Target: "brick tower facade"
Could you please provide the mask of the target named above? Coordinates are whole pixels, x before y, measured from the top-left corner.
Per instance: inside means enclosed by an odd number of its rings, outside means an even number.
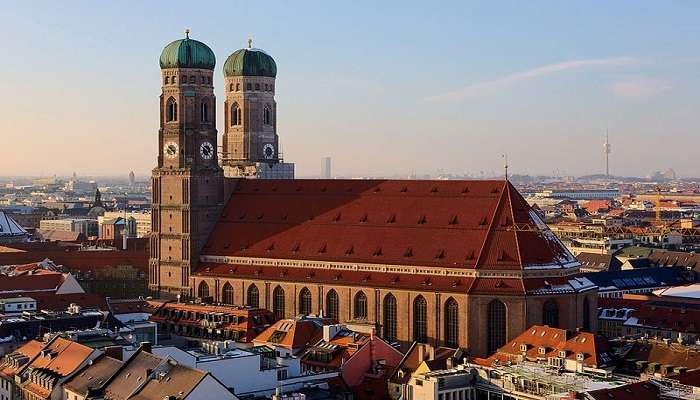
[[[212,82],[215,60],[213,52],[204,44],[187,37],[171,43],[164,49],[160,59],[162,90],[160,98],[160,124],[158,146],[158,163],[152,174],[152,234],[150,246],[150,263],[149,286],[152,291],[161,293],[189,295],[189,279],[192,268],[196,266],[199,254],[220,214],[223,204],[223,173],[218,163],[214,89]]]
[[[223,68],[225,85],[224,126],[222,161],[225,177],[293,178],[293,164],[283,162],[280,150],[276,116],[275,85],[277,70],[274,59],[264,51],[252,47],[249,41],[249,47],[237,50],[228,57]]]

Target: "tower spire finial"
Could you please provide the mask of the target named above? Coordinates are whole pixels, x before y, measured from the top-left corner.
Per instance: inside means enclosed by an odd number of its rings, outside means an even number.
[[[508,169],[509,167],[508,162],[508,158],[507,154],[504,153],[503,155],[504,161],[504,173],[505,179],[507,182],[508,178]]]
[[[184,32],[185,32],[186,38],[187,39],[189,39],[190,29],[188,28],[186,28]]]
[[[248,47],[249,49],[252,48],[252,44],[253,40],[252,37],[249,37],[248,40]]]

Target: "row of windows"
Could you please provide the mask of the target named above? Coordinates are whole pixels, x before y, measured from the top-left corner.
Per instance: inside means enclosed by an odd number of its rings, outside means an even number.
[[[192,76],[182,75],[180,82],[184,84],[187,83],[192,84],[196,84],[198,80],[196,76]],[[176,76],[165,76],[164,79],[164,85],[172,84],[176,84],[178,80]],[[207,84],[212,85],[212,78],[210,77],[200,76],[199,83],[203,84]]]
[[[488,354],[492,354],[506,343],[507,310],[504,303],[497,299],[490,302],[487,306],[487,346]],[[459,307],[456,301],[450,297],[446,302],[444,308],[444,329],[445,345],[451,347],[457,347],[459,342]],[[413,302],[413,341],[428,342],[428,324],[427,301],[422,295],[418,295]],[[383,337],[388,341],[396,341],[398,324],[397,301],[394,295],[390,293],[384,297],[383,306]],[[559,327],[559,310],[555,300],[549,299],[543,304],[542,313],[542,324],[554,327]],[[368,300],[366,295],[362,290],[355,294],[353,301],[353,319],[358,320],[368,320]],[[278,285],[273,292],[273,312],[278,319],[285,319],[285,291]],[[339,298],[337,292],[332,289],[326,294],[326,316],[332,319],[339,320]],[[306,315],[312,314],[312,294],[308,288],[303,288],[299,293],[299,313]],[[252,307],[259,307],[259,293],[257,285],[253,284],[248,287],[247,298],[247,304]],[[583,321],[583,331],[590,331],[590,307],[588,299],[584,299],[582,307]],[[222,302],[226,304],[233,304],[233,287],[227,282],[222,288]],[[209,296],[209,288],[206,282],[200,282],[197,293],[200,298]]]
[[[168,100],[166,104],[166,122],[174,122],[178,121],[178,105],[175,99],[171,97]],[[200,103],[199,112],[200,122],[205,123],[211,122],[210,121],[209,103],[205,100]]]
[[[238,103],[234,103],[231,107],[230,114],[231,126],[237,126],[242,124],[242,110]],[[263,125],[272,125],[272,109],[270,104],[266,104],[263,109]]]
[[[259,83],[251,84],[253,83],[246,83],[246,90],[249,91],[255,90],[256,91],[260,91],[261,89],[267,92],[271,92],[274,91],[274,84],[264,84],[264,86]],[[229,91],[234,92],[232,91],[239,92],[241,89],[241,83],[231,83],[229,86]]]

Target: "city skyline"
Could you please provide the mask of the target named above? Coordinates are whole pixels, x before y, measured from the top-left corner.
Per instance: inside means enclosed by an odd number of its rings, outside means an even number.
[[[414,5],[382,5],[376,13],[310,3],[301,8],[280,3],[268,9],[248,4],[212,4],[219,13],[194,9],[185,18],[176,15],[186,3],[175,3],[167,7],[130,3],[128,15],[122,5],[71,4],[61,8],[48,2],[40,9],[19,3],[9,4],[0,19],[14,40],[6,44],[12,56],[0,68],[2,75],[10,78],[0,109],[0,126],[7,154],[0,163],[4,175],[121,175],[133,169],[138,176],[149,175],[157,150],[157,61],[153,55],[189,27],[193,37],[210,45],[218,58],[214,78],[220,136],[223,94],[221,67],[228,54],[246,45],[248,38],[275,57],[279,68],[277,92],[281,146],[286,160],[297,164],[298,176],[317,176],[320,157],[331,156],[338,176],[390,176],[444,172],[458,174],[487,175],[502,170],[502,153],[508,153],[511,174],[576,175],[604,173],[604,159],[601,149],[607,129],[614,149],[610,161],[611,175],[645,176],[656,170],[675,169],[680,177],[700,176],[692,151],[700,142],[696,133],[699,80],[697,74],[698,29],[692,19],[699,7],[693,4],[606,3],[603,14],[593,5],[560,5],[538,1],[527,8],[494,8],[480,3],[442,5],[426,11]],[[151,25],[153,15],[160,19],[157,27]]]

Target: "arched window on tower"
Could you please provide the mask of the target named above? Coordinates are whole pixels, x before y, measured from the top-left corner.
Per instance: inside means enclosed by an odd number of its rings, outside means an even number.
[[[182,75],[181,77],[181,81],[184,85],[185,84],[189,81],[187,79],[187,75]]]
[[[397,304],[395,296],[390,293],[385,296],[383,303],[383,338],[387,341],[391,342],[396,341],[397,337]]]
[[[355,296],[354,301],[354,310],[353,315],[354,319],[359,320],[367,320],[367,298],[365,294],[360,290]]]
[[[419,295],[420,296],[416,297],[413,303],[413,339],[418,342],[425,343],[427,342],[427,302],[423,296]]]
[[[167,85],[171,82],[170,81],[169,76],[165,76],[164,80],[164,84]]]
[[[167,100],[166,105],[166,121],[169,122],[177,121],[177,103],[173,97],[171,97]]]
[[[542,317],[542,324],[547,325],[551,327],[558,327],[559,323],[559,313],[557,304],[554,299],[549,299],[543,304]]]
[[[283,319],[285,316],[285,294],[283,289],[278,285],[273,292],[273,310],[272,310],[274,314],[277,319]]]
[[[173,76],[172,79],[172,84],[176,84],[177,82],[177,76]]]
[[[331,289],[326,296],[326,317],[336,320],[338,320],[339,316],[339,301],[338,296],[335,290]]]
[[[197,294],[198,298],[202,298],[209,297],[209,287],[207,283],[203,281],[202,280],[198,286]]]
[[[225,283],[222,289],[222,295],[221,302],[225,304],[229,304],[229,305],[233,304],[234,298],[233,288],[231,284],[227,282],[228,283]]]
[[[255,308],[259,308],[259,291],[256,285],[255,284],[251,284],[248,288],[247,293],[247,302],[246,302],[249,307]]]
[[[495,299],[488,304],[487,309],[487,350],[489,355],[497,351],[500,347],[504,345],[506,341],[506,307],[504,303],[497,299]]]
[[[229,91],[234,91],[234,85],[232,82],[229,87]]]
[[[312,297],[311,293],[308,288],[304,287],[299,294],[299,312],[304,315],[308,315],[312,313]]]
[[[193,84],[196,83],[196,77],[194,76],[190,76],[189,81],[189,83]]]
[[[445,344],[447,347],[458,348],[459,324],[459,308],[457,303],[451,296],[444,305],[444,326]]]
[[[200,106],[200,118],[201,122],[206,123],[210,122],[209,121],[209,107],[208,102],[207,100],[203,100]]]
[[[238,104],[239,103],[234,103],[231,107],[230,120],[231,118],[231,125],[234,126],[241,125],[241,110]]]
[[[591,330],[590,317],[590,306],[588,298],[584,298],[582,307],[583,331],[588,332],[592,331]]]
[[[266,125],[270,125],[271,123],[271,108],[269,104],[266,104],[264,107],[264,124]]]
[[[236,92],[240,91],[240,83],[236,83]]]

